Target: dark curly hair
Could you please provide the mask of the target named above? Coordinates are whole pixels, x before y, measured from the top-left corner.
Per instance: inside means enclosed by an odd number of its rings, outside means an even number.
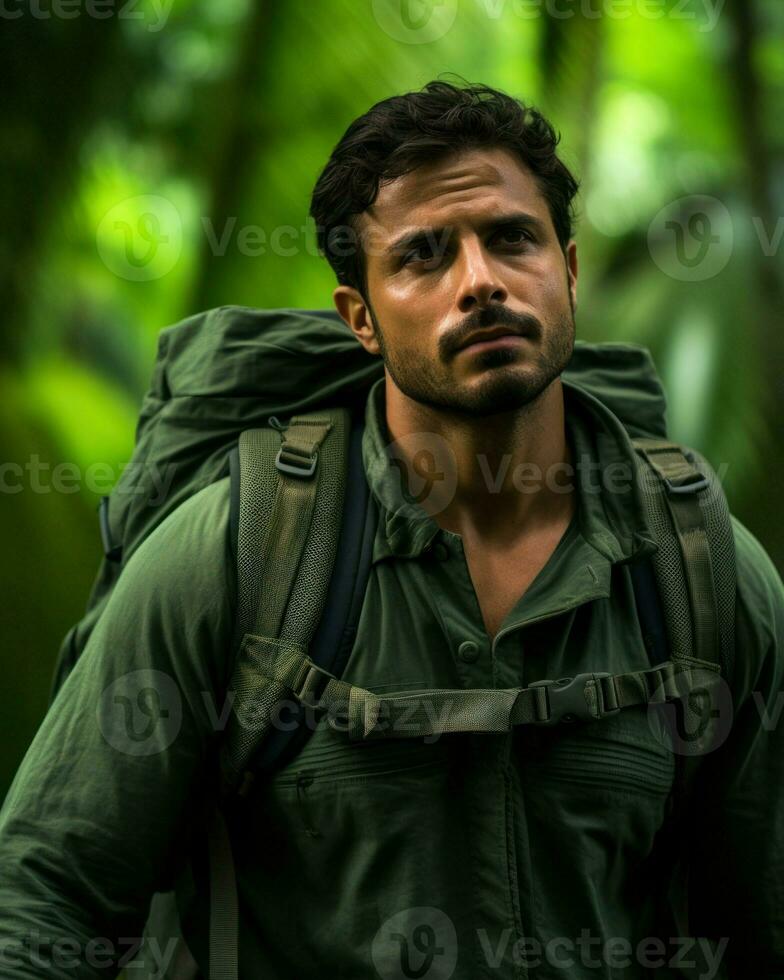
[[[335,147],[312,192],[310,214],[315,222],[319,250],[325,255],[341,284],[350,285],[366,296],[366,259],[361,247],[345,247],[346,240],[360,242],[355,217],[370,207],[376,199],[380,184],[461,149],[504,148],[516,155],[533,174],[549,208],[556,235],[563,251],[571,237],[574,218],[573,203],[579,183],[555,153],[560,136],[538,110],[500,91],[481,84],[454,85],[437,79],[426,84],[423,89],[384,99],[351,123]]]

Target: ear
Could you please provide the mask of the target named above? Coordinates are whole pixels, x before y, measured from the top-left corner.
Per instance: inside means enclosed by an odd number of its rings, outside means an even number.
[[[577,250],[576,241],[572,240],[568,243],[565,255],[568,279],[568,286],[571,297],[571,303],[573,311],[577,310],[577,281],[578,271]]]
[[[340,285],[333,291],[333,300],[336,308],[341,317],[350,328],[364,348],[371,354],[380,355],[380,350],[371,314],[368,307],[359,291],[353,287],[345,285]]]

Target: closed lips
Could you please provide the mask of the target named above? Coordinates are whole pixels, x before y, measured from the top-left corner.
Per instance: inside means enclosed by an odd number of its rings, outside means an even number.
[[[510,338],[521,339],[521,335],[510,330],[496,333],[487,333],[473,336],[464,344],[462,349],[477,343],[487,342],[504,338]]]

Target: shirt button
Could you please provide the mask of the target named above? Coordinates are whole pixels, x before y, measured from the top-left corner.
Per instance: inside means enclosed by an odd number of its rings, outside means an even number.
[[[465,663],[475,663],[479,656],[479,648],[477,643],[468,639],[459,645],[458,650],[458,657]]]
[[[448,560],[449,556],[449,551],[445,544],[439,541],[433,545],[433,553],[437,560],[442,561]]]

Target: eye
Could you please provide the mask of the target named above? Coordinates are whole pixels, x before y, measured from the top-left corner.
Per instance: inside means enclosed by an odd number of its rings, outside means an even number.
[[[403,265],[415,264],[420,265],[426,269],[434,269],[439,266],[443,258],[443,252],[434,250],[432,245],[426,242],[423,242],[412,249],[403,256]]]
[[[529,230],[521,226],[512,226],[499,231],[497,238],[502,240],[500,244],[511,245],[521,245],[535,240]]]

